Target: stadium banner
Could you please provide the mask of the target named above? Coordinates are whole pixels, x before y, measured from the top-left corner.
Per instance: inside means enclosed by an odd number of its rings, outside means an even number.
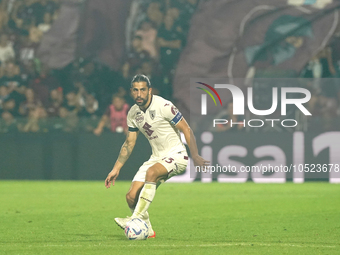
[[[253,77],[265,77],[270,76],[279,78],[290,77],[297,77],[310,60],[330,43],[332,36],[336,33],[339,22],[339,11],[340,5],[339,1],[314,0],[310,1],[298,0],[263,0],[259,1],[249,0],[216,0],[212,1],[201,1],[198,10],[192,18],[187,43],[180,57],[174,80],[174,96],[179,102],[179,107],[189,111],[189,104],[187,97],[189,90],[188,84],[191,77],[234,77],[238,78]],[[183,112],[184,116],[189,112]]]
[[[85,6],[82,15],[82,21],[79,25],[77,45],[77,55],[86,58],[93,58],[115,70],[120,70],[124,58],[125,46],[125,24],[129,13],[132,0],[117,1],[107,0],[89,0],[85,2]]]
[[[78,32],[81,19],[81,10],[83,5],[82,1],[76,0],[69,0],[67,1],[63,1],[62,0],[58,17],[59,16],[57,20],[53,22],[50,30],[44,34],[41,42],[38,47],[37,55],[40,60],[51,68],[55,69],[59,69],[63,68],[74,61],[76,57]]]
[[[104,186],[104,181],[108,173],[111,171],[126,137],[121,133],[103,133],[99,138],[91,133],[84,133],[50,132],[45,133],[16,133],[0,134],[0,179],[42,180],[102,180]],[[127,161],[120,173],[119,180],[131,180],[139,167],[144,161],[148,160],[151,154],[151,149],[148,142],[144,136],[139,136],[130,160]]]
[[[298,131],[294,132],[278,132],[262,133],[232,132],[216,133],[208,131],[201,133],[195,132],[199,151],[204,158],[211,161],[211,165],[216,167],[213,173],[196,172],[191,159],[187,170],[181,175],[173,177],[166,182],[188,183],[193,181],[206,182],[216,181],[221,182],[244,182],[248,181],[261,182],[279,182],[292,181],[296,182],[311,181],[327,181],[336,182],[340,151],[340,132],[311,133]],[[84,133],[38,133],[34,134],[0,134],[0,179],[51,180],[99,180],[104,181],[108,173],[112,168],[125,137],[121,134],[104,133],[100,137]],[[131,180],[138,169],[151,155],[151,148],[144,136],[140,136],[132,154],[131,159],[127,161],[120,173],[118,180]],[[264,174],[255,171],[266,164],[273,165],[274,172],[279,167],[294,164],[296,172],[277,173],[273,176],[269,169]],[[232,173],[218,169],[217,164],[221,166],[244,166],[246,173]],[[332,163],[333,171],[331,175],[327,172]],[[319,176],[315,176],[313,172],[317,172]]]
[[[63,68],[79,57],[87,59],[94,59],[109,66],[112,70],[120,70],[124,56],[125,48],[125,22],[129,13],[132,0],[117,1],[107,0],[63,0],[61,3],[59,18],[55,21],[50,30],[44,36],[38,50],[39,59],[53,69],[59,69]]]
[[[195,130],[196,138],[202,156],[211,162],[210,167],[202,168],[191,165],[189,171],[191,180],[199,177],[206,182],[216,179],[222,182],[243,182],[250,180],[257,182],[284,182],[288,180],[299,182],[306,180],[328,180],[332,183],[340,183],[340,145],[339,118],[336,105],[337,97],[340,86],[339,79],[275,79],[265,78],[243,79],[210,79],[192,78],[190,82],[190,126]]]

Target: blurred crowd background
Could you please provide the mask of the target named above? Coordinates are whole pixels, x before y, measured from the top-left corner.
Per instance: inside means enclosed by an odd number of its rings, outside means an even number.
[[[40,43],[56,22],[60,13],[61,0],[0,0],[0,133],[25,132],[91,132],[99,136],[103,131],[126,133],[126,114],[132,103],[129,93],[130,81],[135,74],[142,73],[149,77],[153,86],[153,93],[177,102],[173,96],[173,85],[176,68],[182,52],[186,45],[193,15],[196,11],[199,4],[199,0],[140,0],[137,5],[131,5],[130,15],[126,27],[126,48],[120,68],[115,70],[91,57],[77,57],[73,62],[62,68],[54,69],[40,59],[38,54]],[[313,113],[313,119],[309,126],[309,130],[317,129],[330,130],[339,128],[338,124],[333,124],[340,119],[340,87],[335,81],[325,86],[315,81],[305,84],[313,93],[312,99],[308,104],[308,109]],[[304,78],[340,78],[340,32],[335,32],[327,45],[310,59],[298,76]],[[228,104],[223,118],[233,119],[231,112],[232,104]],[[227,127],[221,127],[222,132],[230,129]],[[297,48],[299,41],[293,41]],[[242,131],[239,127],[233,131]]]

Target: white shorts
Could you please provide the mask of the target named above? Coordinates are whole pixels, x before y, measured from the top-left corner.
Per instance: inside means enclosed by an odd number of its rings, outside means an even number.
[[[161,158],[151,158],[147,161],[141,166],[136,174],[133,179],[133,183],[135,181],[141,182],[145,182],[146,173],[148,169],[152,166],[157,163],[161,164],[167,169],[168,173],[166,180],[172,177],[180,174],[184,172],[186,169],[188,162],[188,156],[186,151],[182,151],[184,152],[173,153],[175,154],[170,154],[169,156]]]

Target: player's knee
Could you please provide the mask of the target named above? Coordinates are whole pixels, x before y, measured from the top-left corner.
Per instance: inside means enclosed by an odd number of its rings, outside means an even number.
[[[152,168],[150,168],[147,170],[146,177],[146,181],[152,182],[156,182],[158,178],[158,174],[156,170]]]

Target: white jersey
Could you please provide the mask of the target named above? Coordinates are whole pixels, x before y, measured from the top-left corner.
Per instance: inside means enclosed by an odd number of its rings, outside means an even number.
[[[173,153],[187,151],[181,140],[179,130],[174,126],[182,120],[183,116],[171,102],[159,96],[153,95],[149,106],[144,113],[136,104],[128,111],[127,124],[129,128],[129,131],[141,131],[149,141],[152,149],[152,157],[164,157]]]

